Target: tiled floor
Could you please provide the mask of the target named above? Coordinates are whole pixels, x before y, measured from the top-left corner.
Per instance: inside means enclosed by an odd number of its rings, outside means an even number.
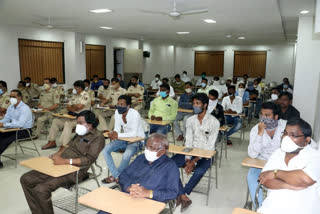
[[[228,147],[228,157],[226,160],[223,155],[221,168],[218,169],[218,189],[216,189],[214,184],[211,186],[209,202],[209,206],[206,206],[206,196],[198,193],[191,193],[190,197],[193,202],[190,208],[183,213],[189,214],[194,213],[199,213],[204,214],[208,213],[221,214],[231,214],[234,207],[242,207],[245,201],[246,191],[246,180],[247,168],[241,166],[241,162],[247,155],[248,137],[250,128],[245,128],[245,141],[241,142],[238,133],[234,134],[232,139],[233,143],[233,147]],[[21,175],[30,170],[19,165],[15,169],[14,161],[2,158],[5,167],[0,170],[0,214],[25,214],[30,213],[28,206],[25,200],[24,195],[19,180]],[[98,162],[104,169],[99,181],[107,175],[106,165],[102,154],[98,157]],[[71,193],[68,190],[60,189],[53,193],[53,199],[62,197]],[[21,155],[19,161],[37,156],[36,153],[31,151],[26,151],[26,155]],[[46,142],[44,136],[35,142],[39,150]],[[95,181],[89,181],[83,186],[93,189],[97,188]],[[41,156],[47,156],[55,152],[52,148],[51,150],[41,151]],[[80,212],[81,214],[90,213],[96,213],[95,210],[87,209],[84,211]],[[118,153],[114,155],[116,162],[121,161],[121,157]],[[60,214],[67,213],[55,207],[55,213]],[[14,148],[12,145],[5,153],[14,153]],[[176,209],[174,213],[180,213],[180,209]],[[202,180],[199,185],[204,184]],[[220,143],[217,147],[220,148]]]

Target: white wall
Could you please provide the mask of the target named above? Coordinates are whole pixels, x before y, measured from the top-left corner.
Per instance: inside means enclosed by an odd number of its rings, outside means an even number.
[[[319,140],[319,134],[320,130],[319,126],[320,120],[320,113],[319,109],[320,107],[319,84],[320,52],[320,35],[313,34],[314,28],[314,22],[313,17],[300,17],[299,21],[297,50],[296,63],[295,81],[294,96],[293,104],[300,112],[303,119],[310,123],[310,125],[318,129],[313,131],[316,135],[316,140]]]

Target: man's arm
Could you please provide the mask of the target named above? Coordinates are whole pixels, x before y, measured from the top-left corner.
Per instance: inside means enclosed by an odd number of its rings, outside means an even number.
[[[170,108],[170,114],[168,116],[164,117],[163,116],[163,120],[165,120],[172,121],[176,119],[177,113],[178,105],[176,101],[174,101],[170,103],[171,107]]]
[[[28,108],[24,108],[21,112],[20,116],[19,114],[19,119],[16,121],[7,122],[2,125],[6,128],[19,128],[23,127],[25,123],[26,123],[30,120],[32,120],[32,114],[30,109]],[[7,118],[6,117],[3,121],[7,120]]]
[[[300,190],[304,188],[292,186],[279,179],[271,179],[269,180],[268,180],[264,183],[263,184],[266,188],[271,189],[283,189],[296,190]]]
[[[151,102],[151,106],[148,113],[148,118],[152,119],[151,118],[151,116],[153,116],[155,111],[156,105],[156,100],[154,100]]]
[[[302,170],[298,170],[288,171],[279,170],[277,173],[277,178],[292,186],[298,187],[302,187],[306,188],[316,183],[311,177]]]
[[[220,123],[216,118],[212,124],[211,122],[211,127],[210,127],[212,131],[211,131],[209,136],[208,139],[208,144],[207,142],[208,148],[206,149],[214,151],[215,150],[215,146],[217,137],[219,132],[220,124]]]
[[[258,134],[258,129],[255,125],[250,132],[250,137],[248,149],[248,153],[249,157],[253,158],[257,158],[260,153],[261,153],[262,147],[263,137]]]
[[[186,124],[186,133],[185,140],[186,138],[185,145],[185,146],[190,148],[194,145],[192,143],[193,141],[193,137],[192,122],[191,118],[188,118]],[[191,160],[191,156],[185,156],[186,160]]]

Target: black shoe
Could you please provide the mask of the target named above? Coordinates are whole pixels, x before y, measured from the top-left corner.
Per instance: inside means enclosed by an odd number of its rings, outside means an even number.
[[[227,146],[232,146],[232,143],[229,139],[227,142]]]
[[[0,169],[3,168],[3,164],[0,160]]]

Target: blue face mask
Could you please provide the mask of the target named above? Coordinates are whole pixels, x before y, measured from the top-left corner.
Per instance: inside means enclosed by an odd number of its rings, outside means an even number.
[[[127,107],[117,106],[118,113],[121,114],[125,113],[126,112],[128,108]]]
[[[284,90],[285,89],[288,89],[288,85],[283,85]]]
[[[161,90],[160,95],[162,98],[168,97],[167,96],[167,92],[164,91],[163,93]]]
[[[199,114],[203,112],[203,109],[199,107],[193,106],[193,110],[195,114]]]
[[[248,86],[248,88],[250,91],[254,90],[254,87],[252,86]]]
[[[3,90],[1,88],[0,90],[0,95],[4,94],[3,93]]]
[[[204,87],[202,88],[206,87],[206,83],[201,83],[201,87]]]

